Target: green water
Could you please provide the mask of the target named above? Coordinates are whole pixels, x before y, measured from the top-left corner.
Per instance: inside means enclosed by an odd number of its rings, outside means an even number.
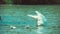
[[[58,5],[1,5],[0,8],[0,15],[2,19],[1,21],[0,19],[0,34],[39,34],[37,31],[37,20],[29,17],[26,15],[29,14],[35,15],[36,14],[35,11],[39,11],[41,13],[46,17],[47,21],[45,23],[44,21],[44,26],[42,26],[44,28],[41,30],[42,34],[59,34],[60,28],[58,28],[60,25],[59,20],[60,20],[59,16],[60,17],[59,13],[60,9],[60,6]],[[14,29],[10,29],[10,26],[16,26],[18,28]],[[26,26],[29,25],[30,27],[31,28],[27,29],[24,27]],[[41,28],[41,26],[39,27]]]

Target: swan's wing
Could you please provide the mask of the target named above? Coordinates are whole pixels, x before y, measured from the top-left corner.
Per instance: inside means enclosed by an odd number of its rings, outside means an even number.
[[[36,11],[35,11],[38,16],[45,16],[40,13],[41,12]]]
[[[35,15],[27,15],[27,16],[35,18],[37,18],[37,16]]]
[[[37,15],[43,15],[37,11],[35,11]]]
[[[37,15],[41,17],[41,19],[42,17],[44,21],[47,21],[44,15],[40,13],[37,11],[35,11]]]

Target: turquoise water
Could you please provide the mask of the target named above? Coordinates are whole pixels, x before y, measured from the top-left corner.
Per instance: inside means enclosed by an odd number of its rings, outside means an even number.
[[[54,5],[2,5],[0,6],[0,16],[1,16],[1,20],[0,20],[0,34],[59,34],[59,31],[60,31],[59,25],[60,26],[59,20],[60,18],[59,17],[60,17],[59,12],[60,11],[60,6],[59,5],[54,6]],[[40,29],[38,30],[38,28],[37,28],[37,20],[36,19],[34,19],[27,16],[27,14],[32,14],[32,15],[35,15],[36,14],[35,11],[38,11],[41,13],[46,17],[47,21],[46,22],[44,22],[44,24],[42,26],[39,27],[42,28],[43,27],[43,29],[41,29],[41,30]],[[11,29],[10,26],[15,26],[16,27],[16,29]],[[28,26],[29,24],[30,28],[25,28],[25,26]],[[38,33],[37,31],[42,32],[42,33]],[[40,31],[39,30],[40,30]]]

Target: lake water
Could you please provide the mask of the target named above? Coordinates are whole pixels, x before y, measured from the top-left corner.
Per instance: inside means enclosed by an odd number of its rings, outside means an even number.
[[[60,8],[60,6],[59,5],[53,6],[55,5],[1,5],[0,8],[0,14],[1,18],[0,23],[0,34],[59,34],[60,32],[59,33],[60,29],[60,25],[59,21],[60,17],[59,19],[60,15],[59,16],[60,12],[59,14]],[[43,25],[39,26],[39,29],[37,25],[37,20],[27,16],[27,14],[30,14],[35,15],[36,14],[35,11],[38,11],[44,15],[47,20],[48,21],[45,21]],[[11,26],[15,26],[17,28],[14,29],[10,28]],[[29,27],[25,28],[27,27],[25,26],[31,26]]]

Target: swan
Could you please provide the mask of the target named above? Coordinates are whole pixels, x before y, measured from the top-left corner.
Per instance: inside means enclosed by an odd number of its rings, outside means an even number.
[[[35,19],[37,19],[37,25],[39,26],[45,23],[43,22],[46,21],[45,16],[40,13],[37,11],[34,12],[38,15],[32,15],[30,14],[26,15]],[[37,27],[38,29],[37,30],[38,34],[42,34],[44,32],[39,32],[44,28],[42,27]]]
[[[43,22],[46,21],[45,16],[40,13],[37,11],[35,11],[37,15],[32,15],[28,14],[27,16],[37,19],[37,24],[38,26],[45,23]]]

